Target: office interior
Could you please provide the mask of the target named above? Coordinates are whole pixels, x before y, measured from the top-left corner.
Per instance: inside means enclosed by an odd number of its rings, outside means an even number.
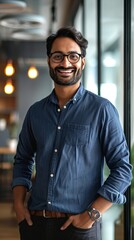
[[[134,165],[134,63],[134,0],[63,0],[39,0],[11,1],[0,1],[0,210],[1,214],[0,221],[0,239],[13,240],[19,239],[16,220],[12,206],[12,196],[11,185],[13,158],[15,153],[19,133],[26,113],[31,104],[47,96],[53,90],[53,85],[48,72],[45,44],[46,37],[60,27],[65,26],[72,25],[82,32],[89,42],[86,59],[86,66],[81,80],[85,88],[93,92],[110,100],[118,110],[121,123],[124,130],[130,151],[130,162]],[[134,180],[126,193],[127,201],[125,205],[114,205],[102,216],[102,240],[134,240]],[[8,64],[14,68],[13,73],[5,71]],[[33,72],[35,75],[28,75],[30,67],[34,68]],[[105,167],[104,176],[107,177],[108,173],[107,165]]]

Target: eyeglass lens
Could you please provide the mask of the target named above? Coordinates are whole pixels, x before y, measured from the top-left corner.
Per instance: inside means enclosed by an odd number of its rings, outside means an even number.
[[[66,54],[55,52],[56,53],[52,53],[51,56],[51,60],[56,63],[58,63],[62,62],[65,56],[67,57],[69,62],[71,63],[75,63],[78,62],[81,56],[81,54],[75,53],[70,53],[66,55]]]

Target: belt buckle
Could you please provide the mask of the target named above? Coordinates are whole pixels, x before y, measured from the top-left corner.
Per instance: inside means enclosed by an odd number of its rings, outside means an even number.
[[[43,213],[43,217],[46,218],[50,218],[52,217],[46,216],[46,210],[44,208]]]
[[[43,217],[46,217],[45,210],[43,210]]]
[[[46,218],[46,210],[43,210],[43,217]]]

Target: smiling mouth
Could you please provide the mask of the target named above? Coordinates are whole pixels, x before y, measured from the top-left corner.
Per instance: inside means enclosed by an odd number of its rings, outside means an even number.
[[[55,70],[59,73],[61,74],[59,75],[70,76],[75,70],[73,68],[69,69],[64,69],[58,68]]]

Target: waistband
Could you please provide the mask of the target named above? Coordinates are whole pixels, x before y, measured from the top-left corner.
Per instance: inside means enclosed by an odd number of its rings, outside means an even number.
[[[37,216],[43,216],[45,218],[63,218],[71,216],[71,214],[63,213],[64,212],[59,212],[44,210],[33,210],[29,212],[32,214],[30,215]]]

